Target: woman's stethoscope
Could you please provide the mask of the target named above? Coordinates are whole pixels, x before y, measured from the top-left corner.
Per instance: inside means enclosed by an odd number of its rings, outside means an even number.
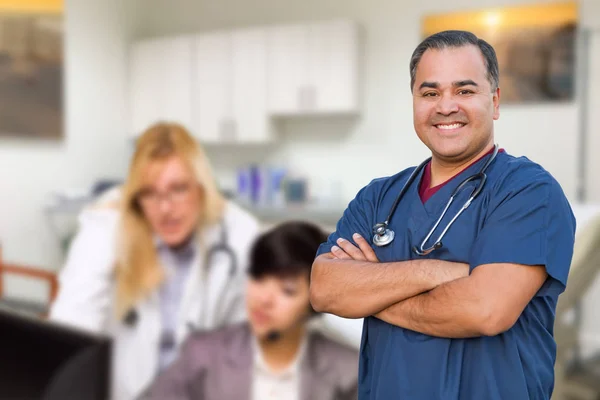
[[[229,243],[228,232],[224,221],[220,221],[220,237],[218,243],[212,246],[207,250],[204,264],[205,268],[203,272],[206,278],[210,269],[214,264],[215,257],[220,253],[229,259],[229,263],[228,280],[234,277],[237,272],[238,266],[237,257],[235,252]],[[203,298],[202,305],[203,308],[199,323],[189,321],[187,324],[188,329],[195,331],[199,330],[206,326],[206,320],[208,313],[208,308],[206,296],[207,290],[206,279],[203,279],[203,283],[202,294]],[[129,326],[135,326],[139,318],[139,312],[133,307],[124,317],[123,322]],[[220,315],[224,312],[223,307],[224,301],[220,301],[215,310],[215,315]],[[222,287],[221,292],[217,299],[223,299],[226,291],[229,286],[226,282]]]
[[[424,256],[442,247],[442,239],[453,223],[481,192],[486,182],[487,178],[485,172],[489,166],[495,159],[498,152],[498,146],[494,145],[493,153],[483,166],[479,172],[465,179],[455,188],[450,197],[445,208],[437,221],[423,240],[419,247],[414,246],[413,250],[417,255]],[[372,229],[373,235],[373,242],[376,246],[381,247],[388,245],[394,240],[395,232],[388,227],[390,221],[400,201],[421,171],[432,158],[428,158],[417,167],[412,173],[404,185],[392,206],[388,215],[385,221],[381,223],[377,223]],[[467,200],[461,208],[450,221],[432,246],[425,249],[424,246],[433,234],[444,217],[447,211],[457,195],[468,183],[479,178],[479,182]]]

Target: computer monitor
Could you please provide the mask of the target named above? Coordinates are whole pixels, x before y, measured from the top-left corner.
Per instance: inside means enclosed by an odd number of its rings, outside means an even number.
[[[104,400],[109,398],[110,389],[111,341],[108,337],[98,336],[59,324],[20,314],[0,308],[0,399],[25,399],[60,400],[71,399]]]

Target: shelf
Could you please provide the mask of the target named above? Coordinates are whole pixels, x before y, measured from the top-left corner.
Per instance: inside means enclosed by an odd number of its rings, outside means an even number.
[[[269,223],[276,223],[293,220],[299,220],[308,221],[329,226],[335,226],[342,215],[344,210],[344,206],[336,207],[332,207],[305,205],[291,205],[283,207],[258,207],[250,205],[246,205],[242,204],[242,206],[259,219],[264,222]]]

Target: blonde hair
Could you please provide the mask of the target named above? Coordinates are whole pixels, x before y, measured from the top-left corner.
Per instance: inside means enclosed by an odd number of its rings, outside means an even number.
[[[198,230],[205,226],[217,223],[223,212],[225,201],[216,184],[207,157],[186,129],[180,125],[171,123],[158,123],[146,130],[137,141],[135,154],[131,163],[128,177],[123,187],[121,203],[121,218],[118,239],[117,259],[115,272],[117,285],[115,310],[118,318],[122,318],[137,301],[153,292],[161,283],[164,278],[163,271],[158,259],[152,231],[138,204],[137,198],[143,184],[143,174],[149,164],[175,156],[180,158],[193,172],[201,188],[201,209]]]

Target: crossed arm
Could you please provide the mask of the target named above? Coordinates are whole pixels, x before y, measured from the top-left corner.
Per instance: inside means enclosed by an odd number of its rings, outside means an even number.
[[[354,240],[358,247],[347,240],[341,239],[331,252],[320,256],[315,260],[311,276],[311,302],[317,311],[326,312],[349,318],[359,318],[372,315],[391,324],[433,336],[456,338],[496,335],[512,327],[528,303],[543,284],[547,276],[544,266],[529,266],[505,263],[480,265],[469,275],[469,265],[429,259],[387,263],[380,263],[371,247],[364,238],[355,235]]]

